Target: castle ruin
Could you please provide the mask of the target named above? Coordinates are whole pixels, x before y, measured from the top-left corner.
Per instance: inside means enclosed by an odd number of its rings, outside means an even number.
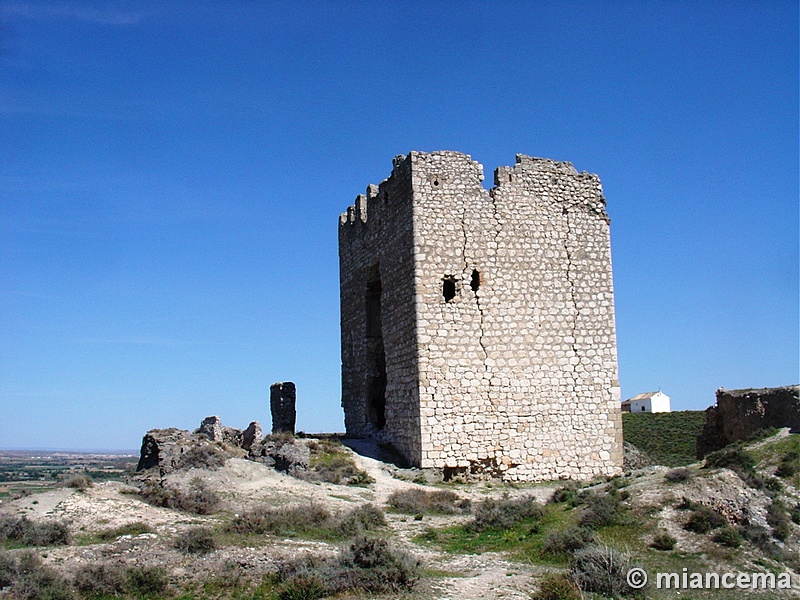
[[[390,442],[413,466],[442,468],[446,476],[462,473],[485,474],[507,480],[585,479],[622,472],[622,437],[608,218],[599,177],[576,171],[570,163],[518,155],[515,166],[495,170],[495,187],[488,191],[482,185],[483,167],[465,154],[446,151],[395,157],[391,175],[378,186],[371,185],[340,218],[339,233],[341,313],[342,397],[347,434],[358,438],[373,435]]]

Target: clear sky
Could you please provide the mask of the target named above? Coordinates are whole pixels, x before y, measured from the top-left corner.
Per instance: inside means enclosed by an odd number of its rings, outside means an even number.
[[[337,218],[366,186],[390,176],[392,157],[412,151],[459,150],[485,165],[488,183],[496,166],[513,164],[516,152],[566,161],[601,176],[611,218],[620,370],[623,398],[659,388],[672,397],[674,409],[702,409],[714,403],[715,389],[798,384],[798,7],[796,2],[601,1],[117,2],[0,0],[0,448],[138,448],[143,432],[156,427],[196,428],[204,416],[218,414],[226,425],[243,427],[256,418],[269,428],[269,385],[289,379],[298,385],[298,428],[309,432],[341,431]]]

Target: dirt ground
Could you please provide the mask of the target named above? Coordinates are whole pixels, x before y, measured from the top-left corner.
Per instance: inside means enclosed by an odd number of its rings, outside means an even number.
[[[46,561],[70,572],[87,561],[114,560],[138,564],[166,566],[173,577],[196,580],[223,571],[232,564],[245,568],[250,575],[274,571],[276,563],[308,553],[333,553],[338,547],[327,543],[293,538],[280,539],[265,535],[265,544],[250,548],[227,546],[205,556],[187,556],[172,548],[172,539],[188,527],[218,524],[224,515],[198,516],[149,505],[140,499],[134,487],[118,482],[97,483],[85,491],[58,488],[0,504],[0,512],[25,515],[32,520],[60,520],[68,523],[76,541],[72,545],[47,549]],[[365,487],[303,481],[252,461],[232,458],[217,470],[195,469],[173,473],[167,476],[171,484],[182,485],[198,477],[223,497],[225,504],[224,514],[229,517],[257,505],[274,506],[315,503],[335,514],[366,502],[385,508],[388,497],[396,490],[416,487],[432,489],[409,481],[415,473],[353,452],[357,464],[376,481]],[[413,544],[411,539],[430,527],[454,523],[454,517],[425,516],[421,521],[408,515],[386,512],[392,541],[420,559],[425,568],[443,575],[431,579],[419,592],[421,597],[444,600],[527,599],[533,587],[532,578],[541,571],[536,567],[512,562],[495,553],[472,555],[451,555]],[[137,522],[146,523],[154,532],[135,536],[125,535],[106,543],[89,543],[91,534]],[[457,485],[456,493],[475,502],[502,494],[498,487],[490,484]],[[503,492],[519,495],[532,495],[545,502],[559,484],[522,486],[517,489],[503,488]]]

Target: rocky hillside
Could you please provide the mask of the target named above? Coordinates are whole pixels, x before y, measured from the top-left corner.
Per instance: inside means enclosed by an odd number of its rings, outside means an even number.
[[[139,473],[127,482],[70,481],[71,486],[3,502],[0,535],[5,550],[0,553],[0,595],[10,598],[177,597],[218,598],[372,598],[469,599],[578,598],[590,591],[595,597],[642,596],[625,583],[627,568],[640,565],[648,572],[786,572],[800,586],[800,437],[784,430],[767,439],[713,453],[705,462],[678,468],[652,465],[613,479],[582,486],[560,483],[510,486],[491,482],[438,482],[429,474],[376,459],[379,449],[360,445],[358,454],[333,437],[268,436],[257,444],[257,453],[245,448],[235,431],[216,433],[168,431],[151,432]],[[797,597],[797,590],[692,590],[691,598]],[[658,590],[651,584],[643,591],[647,598],[675,598],[675,590]]]

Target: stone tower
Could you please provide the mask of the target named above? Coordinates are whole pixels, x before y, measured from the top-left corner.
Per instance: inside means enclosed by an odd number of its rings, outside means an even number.
[[[378,186],[371,185],[340,218],[339,235],[341,312],[342,398],[347,433],[357,437],[375,435],[393,444],[413,466],[443,468],[446,476],[461,473],[486,473],[512,482],[563,478],[584,479],[621,472],[622,438],[608,217],[599,177],[576,171],[570,163],[518,155],[515,166],[497,168],[493,190],[482,188],[483,167],[466,154],[444,151],[395,157],[391,175]]]

